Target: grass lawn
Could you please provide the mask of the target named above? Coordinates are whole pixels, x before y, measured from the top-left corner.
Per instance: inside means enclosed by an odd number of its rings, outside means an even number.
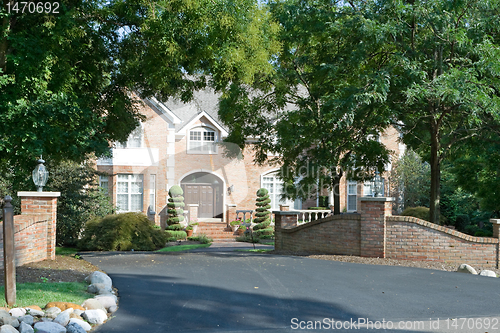
[[[94,296],[86,292],[87,287],[87,283],[71,282],[47,283],[18,283],[16,287],[16,307],[24,307],[32,305],[37,305],[44,308],[47,303],[55,301],[60,302],[69,302],[78,304],[82,304],[85,300]],[[0,289],[0,296],[2,301],[1,305],[6,307],[4,289],[3,285]]]
[[[156,251],[154,252],[171,252],[182,251],[200,248],[206,248],[210,246],[212,244],[192,244],[188,245],[182,245],[172,246],[166,247]]]
[[[56,255],[61,255],[72,256],[77,255],[75,254],[79,251],[75,248],[65,247],[56,247]]]

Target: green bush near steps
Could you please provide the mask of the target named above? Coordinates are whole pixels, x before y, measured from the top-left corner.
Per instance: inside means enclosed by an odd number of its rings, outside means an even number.
[[[165,234],[167,238],[167,241],[171,241],[182,240],[187,238],[187,234],[185,231],[181,230],[165,230]]]
[[[270,227],[271,220],[270,219],[270,213],[269,209],[271,208],[270,203],[271,201],[269,197],[267,189],[262,188],[257,191],[256,208],[256,212],[254,222],[257,223],[253,228],[254,235],[258,238],[265,235],[274,235],[274,228]]]
[[[87,222],[84,230],[82,239],[77,243],[80,250],[115,251],[129,251],[133,249],[141,251],[152,251],[161,248],[166,244],[167,238],[165,232],[155,228],[145,215],[141,213],[130,212],[132,213],[124,213],[109,215],[101,219],[97,218]]]

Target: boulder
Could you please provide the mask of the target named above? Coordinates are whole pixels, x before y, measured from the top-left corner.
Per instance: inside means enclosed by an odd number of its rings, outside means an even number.
[[[102,295],[103,294],[111,294],[112,292],[112,288],[104,284],[100,283],[95,283],[88,286],[87,291],[89,293]]]
[[[45,316],[52,319],[56,318],[58,314],[59,315],[62,312],[60,308],[58,307],[51,307],[45,310]]]
[[[6,324],[8,325],[3,325],[0,329],[0,333],[19,333],[19,331],[15,328],[13,326]]]
[[[19,333],[34,333],[34,330],[32,326],[25,322],[21,322],[20,326],[19,327]]]
[[[67,333],[86,333],[85,329],[84,329],[79,325],[75,323],[71,323],[66,326]]]
[[[490,270],[482,270],[479,275],[481,276],[494,277],[496,278],[497,277],[496,273]]]
[[[71,308],[69,308],[57,315],[53,322],[60,324],[60,325],[64,326],[68,325],[68,324],[70,320],[70,315],[73,311],[73,309]]]
[[[26,314],[26,310],[23,308],[14,308],[9,311],[9,312],[11,316],[16,317],[20,317],[25,315]]]
[[[31,305],[24,308],[27,310],[30,309],[41,311],[43,310],[38,306],[36,305]]]
[[[63,311],[69,308],[78,309],[84,311],[85,309],[81,306],[77,304],[68,302],[50,302],[45,306],[45,310],[46,309],[53,307],[57,307],[62,311]]]
[[[104,284],[107,288],[111,289],[112,287],[112,281],[110,277],[106,274],[98,271],[96,271],[91,274],[85,279],[89,284]]]
[[[78,309],[75,309],[73,312],[73,314],[75,314],[79,316],[81,316],[83,314],[84,310],[83,311]]]
[[[107,296],[99,295],[93,298],[97,300],[98,300],[107,311],[110,307],[118,305],[117,304],[116,297],[114,296]]]
[[[8,315],[9,316],[4,316],[0,317],[0,325],[4,326],[7,325],[13,326],[15,328],[19,327],[20,323],[18,319]]]
[[[467,264],[462,264],[458,267],[457,272],[464,273],[466,273],[476,275],[478,274],[476,270],[474,268]]]
[[[40,309],[40,310],[34,308],[28,307],[25,308],[27,314],[31,315],[32,316],[36,316],[40,317],[44,316],[44,312]]]
[[[108,311],[106,309],[100,301],[96,299],[86,299],[82,305],[82,307],[86,310],[91,310],[100,309],[104,311]]]
[[[87,310],[83,313],[82,317],[86,320],[91,324],[96,324],[100,325],[104,323],[107,319],[107,315],[105,311],[101,309],[95,309],[93,310]]]
[[[115,305],[108,308],[108,313],[113,313],[117,311],[118,307]]]
[[[57,323],[51,322],[39,322],[35,323],[34,328],[37,333],[66,333],[66,328]]]
[[[29,315],[21,316],[23,317],[18,317],[18,319],[21,323],[23,322],[29,325],[33,325],[34,323],[34,318],[33,316],[28,314]]]
[[[90,324],[80,319],[79,319],[74,318],[70,319],[70,324],[76,324],[80,326],[86,331],[90,331],[92,328]]]

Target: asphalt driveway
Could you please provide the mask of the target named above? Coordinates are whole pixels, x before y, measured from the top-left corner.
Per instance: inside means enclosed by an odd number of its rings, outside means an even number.
[[[119,290],[120,302],[115,317],[96,330],[101,333],[114,332],[128,333],[137,332],[157,333],[170,332],[293,332],[305,330],[312,331],[353,331],[394,332],[500,332],[500,279],[449,272],[403,267],[365,265],[287,256],[274,256],[265,254],[231,251],[230,247],[213,251],[189,253],[85,253],[83,258],[107,272]]]

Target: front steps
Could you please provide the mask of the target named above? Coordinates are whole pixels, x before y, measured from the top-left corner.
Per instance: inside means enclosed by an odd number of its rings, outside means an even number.
[[[215,242],[230,242],[235,240],[238,236],[237,232],[233,232],[232,230],[226,230],[227,226],[225,222],[208,222],[199,222],[199,224],[196,233],[193,234],[194,236],[204,234]]]

